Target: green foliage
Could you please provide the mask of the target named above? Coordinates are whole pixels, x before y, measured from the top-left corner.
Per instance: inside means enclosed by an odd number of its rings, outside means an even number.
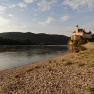
[[[90,66],[93,67],[94,67],[94,61],[91,61]]]
[[[65,61],[64,64],[65,66],[70,65],[71,65],[75,62],[71,61]]]
[[[34,69],[32,67],[31,69],[29,69],[25,72],[30,72]]]
[[[63,62],[66,60],[64,59],[60,60]]]
[[[37,69],[41,68],[41,66],[35,66],[36,70]]]
[[[52,60],[47,61],[50,63],[52,63]]]
[[[79,63],[78,66],[81,67],[85,66],[85,64],[83,63]]]
[[[86,91],[90,92],[94,94],[94,88],[89,85],[88,85],[85,87]]]
[[[36,34],[28,32],[27,33],[13,32],[10,32],[6,33],[0,33],[0,44],[3,45],[66,45],[68,41],[69,37],[62,35],[56,35],[42,34]]]

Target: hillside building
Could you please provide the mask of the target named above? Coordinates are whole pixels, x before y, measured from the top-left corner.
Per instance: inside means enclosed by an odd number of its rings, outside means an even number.
[[[87,32],[83,29],[81,28],[79,28],[78,24],[76,27],[76,30],[72,33],[71,40],[79,40],[81,38],[87,39],[91,39],[92,38],[92,34],[91,31]]]

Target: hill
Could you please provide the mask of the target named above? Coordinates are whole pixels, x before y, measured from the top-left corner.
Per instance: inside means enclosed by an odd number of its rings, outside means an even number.
[[[0,33],[0,44],[16,45],[66,45],[69,38],[67,36],[61,35],[53,35],[41,33],[37,34],[28,32],[27,33],[15,32],[9,32],[5,33]]]

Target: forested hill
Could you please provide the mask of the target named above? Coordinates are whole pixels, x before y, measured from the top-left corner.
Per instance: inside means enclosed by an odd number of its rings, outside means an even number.
[[[41,33],[37,34],[32,33],[28,32],[27,33],[15,32],[7,32],[5,33],[0,33],[0,44],[2,45],[6,44],[4,45],[66,45],[69,38],[69,37],[62,35],[53,35]]]

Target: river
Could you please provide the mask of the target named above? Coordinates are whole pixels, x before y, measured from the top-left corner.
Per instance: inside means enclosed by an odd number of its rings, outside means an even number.
[[[61,46],[53,45],[55,46],[49,45],[47,46],[6,46],[2,47],[4,48],[0,47],[0,70],[2,70],[16,67],[21,66],[26,64],[30,64],[30,63],[39,61],[48,59],[49,58],[57,56],[58,54],[65,53],[67,51],[67,47],[65,46]]]

